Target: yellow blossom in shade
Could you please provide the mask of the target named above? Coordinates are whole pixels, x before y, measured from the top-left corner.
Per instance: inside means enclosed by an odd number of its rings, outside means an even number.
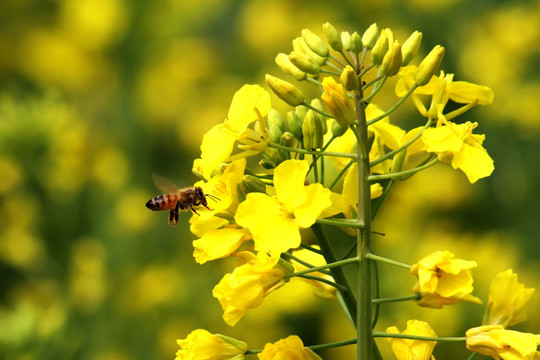
[[[300,338],[295,334],[284,339],[282,339],[274,343],[270,343],[266,344],[262,352],[257,355],[260,360],[321,360],[323,359],[308,348],[306,348]]]
[[[240,90],[235,93],[228,114],[228,118],[222,123],[214,126],[204,135],[201,147],[201,158],[195,160],[193,168],[194,171],[201,174],[208,180],[212,173],[217,166],[228,159],[231,155],[235,143],[240,137],[245,142],[251,145],[253,149],[246,152],[244,156],[250,156],[264,150],[265,146],[256,146],[256,143],[260,142],[265,144],[265,139],[263,134],[257,134],[252,130],[247,127],[256,120],[267,115],[270,109],[270,94],[259,85],[244,85]]]
[[[233,255],[240,246],[245,242],[251,239],[249,232],[245,229],[233,227],[226,227],[206,232],[200,239],[193,241],[194,252],[193,255],[197,263],[202,264],[206,262],[222,258]]]
[[[272,197],[261,193],[249,193],[244,201],[239,205],[235,218],[237,223],[251,232],[255,245],[255,250],[269,252],[275,255],[299,246],[301,242],[299,229],[310,227],[322,213],[326,209],[332,205],[331,198],[331,192],[318,183],[305,186],[305,179],[309,169],[308,161],[294,160],[287,160],[274,169],[274,186],[276,195]]]
[[[492,103],[494,95],[492,90],[488,86],[479,85],[463,81],[453,81],[453,74],[445,74],[441,71],[439,76],[433,76],[426,85],[417,87],[413,92],[411,97],[416,107],[423,116],[435,118],[437,105],[441,105],[443,110],[449,100],[462,104],[486,105]],[[402,97],[410,90],[415,83],[414,77],[417,71],[417,66],[411,65],[402,68],[399,73],[399,79],[396,85],[395,90],[397,96]],[[420,97],[422,95],[432,95],[431,107],[429,111],[426,108]]]
[[[514,273],[511,268],[496,275],[492,281],[490,286],[488,307],[483,322],[484,325],[502,325],[505,327],[509,327],[526,320],[526,315],[525,308],[535,290],[534,288],[525,288],[524,284],[518,282],[518,275]]]
[[[537,335],[510,330],[506,330],[502,325],[486,325],[470,329],[466,333],[466,346],[468,350],[492,357],[497,360],[501,359],[508,360],[531,360],[538,359],[537,347],[540,343],[540,337]]]
[[[335,287],[320,281],[300,277],[297,279],[307,282],[315,288],[314,293],[315,295],[328,300],[336,300],[336,289]],[[301,249],[293,252],[295,257],[313,266],[321,266],[327,264],[323,256],[306,249]],[[327,275],[320,272],[312,272],[308,275],[319,277],[326,280],[334,281],[330,275]],[[307,267],[293,259],[295,272],[307,269]],[[318,245],[313,245],[314,248],[318,249]]]
[[[413,292],[421,294],[421,298],[417,302],[420,306],[440,308],[444,305],[454,304],[463,300],[481,304],[481,300],[471,294],[473,290],[473,279],[469,270],[477,266],[476,262],[459,259],[454,259],[454,255],[448,251],[438,251],[420,260],[420,261],[412,266],[411,273],[418,277],[418,282],[414,285]]]
[[[436,341],[428,341],[399,338],[386,338],[386,340],[390,345],[394,354],[398,360],[427,360],[431,359],[433,349],[436,344]],[[417,320],[409,320],[407,323],[407,328],[401,334],[423,336],[435,337],[437,336],[428,323]],[[400,333],[397,327],[393,326],[386,329],[386,333],[399,334]]]
[[[322,82],[323,89],[324,93],[322,94],[321,99],[328,108],[336,121],[342,126],[347,126],[356,120],[356,110],[353,101],[349,98],[343,85],[336,82],[334,78],[330,77],[325,77]]]
[[[214,288],[212,293],[219,301],[224,312],[223,317],[224,321],[230,326],[234,326],[243,316],[248,310],[260,306],[265,296],[284,285],[284,279],[285,271],[281,268],[275,267],[279,261],[279,257],[270,257],[265,252],[260,252],[256,255],[249,252],[242,252],[238,254],[238,258],[242,265],[236,267],[234,271],[225,275],[219,283]]]
[[[471,133],[479,124],[467,122],[463,124],[457,124],[447,121],[443,118],[443,125],[435,128],[426,129],[422,134],[422,140],[426,147],[426,151],[436,153],[440,161],[450,163],[454,169],[459,169],[465,173],[469,181],[473,183],[480,179],[488,176],[493,172],[494,168],[493,161],[487,152],[482,146],[485,136]]]
[[[245,354],[248,348],[247,343],[219,334],[213,334],[203,329],[198,329],[191,332],[186,339],[177,340],[178,345],[182,348],[176,354],[175,360],[242,360],[246,358]]]

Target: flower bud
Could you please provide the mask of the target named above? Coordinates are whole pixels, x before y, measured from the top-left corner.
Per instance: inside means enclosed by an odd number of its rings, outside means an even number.
[[[260,179],[254,176],[250,175],[244,175],[241,182],[241,187],[245,194],[251,193],[253,192],[266,193],[266,186],[264,182]]]
[[[270,110],[267,116],[268,124],[269,127],[273,125],[277,126],[282,132],[286,129],[284,120],[283,119],[278,111],[274,109],[270,109]]]
[[[335,27],[328,22],[326,22],[323,26],[323,30],[328,43],[335,51],[341,51],[343,48],[343,44],[341,40],[341,38]]]
[[[284,53],[280,53],[276,56],[275,61],[279,68],[286,73],[296,78],[296,80],[300,81],[305,79],[306,77],[306,73],[299,69],[289,60],[289,56]]]
[[[320,73],[320,66],[313,59],[306,55],[294,51],[289,54],[289,59],[293,65],[294,65],[300,70],[313,75],[316,75]]]
[[[364,47],[365,47],[369,49],[373,48],[379,36],[379,29],[378,24],[374,23],[365,31],[362,37],[363,48]]]
[[[343,50],[349,50],[350,48],[350,40],[351,36],[349,32],[345,31],[344,30],[341,34],[341,40],[343,44]]]
[[[306,114],[309,109],[307,107],[303,106],[298,106],[295,108],[295,112],[298,117],[302,120],[305,118]]]
[[[321,66],[325,63],[327,59],[325,58],[320,56],[311,50],[302,37],[297,37],[292,41],[293,49],[294,51],[298,53],[303,54],[309,57]]]
[[[323,104],[320,98],[315,98],[311,100],[310,105],[315,108],[319,110],[323,111]],[[323,132],[323,134],[326,134],[327,130],[327,126],[326,121],[327,118],[319,113],[318,114],[318,115],[321,120]]]
[[[298,139],[302,139],[302,119],[293,111],[289,111],[287,114],[286,119],[288,128],[293,135]]]
[[[323,80],[323,89],[324,93],[322,94],[321,99],[328,108],[336,121],[342,126],[346,127],[356,119],[356,113],[354,105],[351,99],[349,99],[346,91],[342,84],[337,84],[332,77],[325,77]]]
[[[401,44],[396,40],[384,56],[381,67],[381,73],[386,76],[389,77],[396,75],[399,71],[402,61]]]
[[[282,145],[287,147],[296,148],[297,146],[297,138],[290,132],[284,132],[281,137],[279,142],[281,146]]]
[[[318,55],[322,57],[327,57],[329,52],[328,48],[321,38],[310,30],[308,29],[302,29],[302,37],[310,49]]]
[[[280,257],[277,263],[274,267],[282,270],[286,273],[284,274],[290,274],[294,273],[294,266],[288,261]]]
[[[372,50],[371,57],[372,62],[377,65],[381,64],[384,57],[384,56],[388,50],[388,38],[385,31],[382,31],[374,46]]]
[[[341,126],[337,121],[333,120],[331,128],[332,134],[335,137],[339,137],[343,135],[347,130],[348,128],[344,126]]]
[[[285,102],[291,106],[297,106],[305,102],[305,97],[303,92],[290,83],[273,76],[266,74],[265,76],[265,80],[268,85],[277,96]]]
[[[415,30],[403,44],[401,49],[402,55],[402,66],[405,66],[409,64],[415,56],[420,46],[422,39],[422,33]]]
[[[323,137],[322,124],[318,114],[311,110],[310,109],[307,113],[302,126],[303,140],[303,144],[305,149],[316,149],[322,147],[323,143]]]
[[[420,86],[426,85],[438,69],[442,60],[445,51],[444,48],[437,44],[428,55],[424,59],[420,64],[414,78],[415,82]]]
[[[266,158],[263,158],[259,163],[259,165],[265,169],[269,169],[269,170],[274,168],[277,166],[273,162]],[[270,150],[269,148],[268,150]]]
[[[269,126],[269,140],[274,143],[279,143],[279,139],[281,138],[282,132],[280,128],[274,124],[273,124]]]
[[[359,85],[358,78],[356,73],[353,68],[349,65],[347,65],[343,70],[342,75],[341,73],[340,80],[341,82],[344,86],[346,90],[350,91],[357,90]]]
[[[357,32],[355,32],[351,35],[350,40],[350,51],[355,52],[353,53],[359,54],[363,49],[363,45],[362,40],[360,36]]]

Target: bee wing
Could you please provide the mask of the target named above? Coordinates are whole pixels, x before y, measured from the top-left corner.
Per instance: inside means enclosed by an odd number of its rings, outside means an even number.
[[[174,193],[181,189],[174,183],[174,182],[167,178],[159,175],[153,172],[152,177],[154,182],[158,188],[159,188],[166,193]]]

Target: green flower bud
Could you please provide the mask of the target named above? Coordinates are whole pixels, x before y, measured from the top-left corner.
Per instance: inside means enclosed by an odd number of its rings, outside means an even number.
[[[381,67],[381,73],[386,76],[389,77],[396,75],[399,71],[402,61],[401,44],[396,40],[384,56]]]
[[[274,267],[282,270],[286,273],[284,274],[290,274],[294,273],[294,266],[288,261],[280,257],[277,263]]]
[[[328,48],[321,38],[310,30],[308,29],[303,29],[301,34],[303,39],[310,49],[318,55],[322,57],[327,57],[329,52]]]
[[[357,75],[353,68],[349,65],[347,65],[343,70],[343,71],[340,77],[340,80],[346,90],[350,91],[359,89],[358,88],[359,84]]]
[[[350,50],[355,53],[358,54],[363,51],[363,45],[362,40],[360,36],[357,32],[355,32],[351,35],[350,40]]]
[[[288,128],[293,135],[298,139],[302,139],[302,124],[303,122],[297,114],[293,111],[289,111],[287,114],[286,119]]]
[[[268,159],[267,158],[263,158],[259,163],[259,165],[265,169],[272,169],[276,167],[276,164]]]
[[[320,73],[320,66],[313,59],[306,55],[294,51],[289,54],[289,59],[293,65],[294,65],[299,69],[309,74],[316,75]]]
[[[279,68],[286,73],[296,78],[296,80],[300,81],[305,79],[307,75],[306,74],[306,73],[299,69],[289,60],[289,56],[284,53],[280,53],[276,56],[275,61]]]
[[[310,105],[315,108],[322,111],[323,109],[323,104],[320,98],[315,98],[311,100]],[[321,120],[323,132],[323,134],[326,134],[327,130],[326,117],[320,114],[318,114],[318,115]]]
[[[383,59],[389,47],[388,44],[388,39],[386,33],[387,32],[382,31],[374,46],[372,50],[371,57],[372,62],[377,65],[381,65]]]
[[[297,37],[293,41],[292,40],[293,50],[298,53],[303,54],[309,57],[321,66],[326,62],[326,58],[320,56],[311,50],[302,37]]]
[[[302,121],[305,118],[306,114],[309,109],[307,107],[303,106],[298,106],[295,108],[295,112]]]
[[[335,137],[339,137],[341,136],[347,131],[348,127],[340,125],[337,121],[334,120],[333,119],[331,128],[332,134]]]
[[[403,44],[401,49],[402,55],[402,66],[406,66],[410,63],[417,53],[421,43],[422,39],[422,33],[415,30]]]
[[[269,112],[267,116],[268,124],[270,126],[274,125],[278,127],[282,132],[286,130],[285,122],[284,121],[282,117],[278,111],[272,108]]]
[[[271,89],[278,97],[291,106],[297,106],[305,102],[305,97],[303,92],[290,83],[273,76],[266,74],[265,76],[265,80],[268,85]]]
[[[245,194],[251,193],[253,192],[266,193],[266,186],[264,182],[260,179],[254,176],[250,175],[244,175],[240,184]]]
[[[378,24],[374,23],[365,31],[362,37],[363,48],[364,47],[365,47],[369,49],[373,48],[379,36],[379,29]]]
[[[350,48],[350,42],[351,36],[349,32],[345,31],[344,30],[341,34],[341,40],[343,44],[343,50],[349,50]]]
[[[332,47],[333,50],[337,51],[341,51],[343,48],[343,44],[341,40],[341,38],[335,27],[328,22],[326,22],[323,26],[323,31],[327,40],[328,44]]]
[[[297,139],[291,132],[284,132],[281,137],[279,143],[281,145],[293,148],[296,148],[298,140]]]
[[[316,149],[322,147],[323,143],[323,139],[322,124],[318,114],[310,110],[307,113],[302,126],[303,138],[303,144],[305,149]]]
[[[279,143],[279,139],[280,139],[283,132],[282,131],[279,127],[274,124],[273,124],[269,126],[269,140],[274,143]]]
[[[420,64],[414,78],[416,83],[420,86],[426,85],[438,69],[444,55],[445,49],[439,45],[436,45],[428,55],[424,59]]]

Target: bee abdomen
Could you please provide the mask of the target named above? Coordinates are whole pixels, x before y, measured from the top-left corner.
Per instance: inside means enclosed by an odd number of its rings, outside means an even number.
[[[146,203],[146,207],[150,209],[150,210],[157,211],[170,209],[170,205],[172,204],[171,198],[169,194],[164,194],[166,195],[160,195],[155,197],[151,199]]]

